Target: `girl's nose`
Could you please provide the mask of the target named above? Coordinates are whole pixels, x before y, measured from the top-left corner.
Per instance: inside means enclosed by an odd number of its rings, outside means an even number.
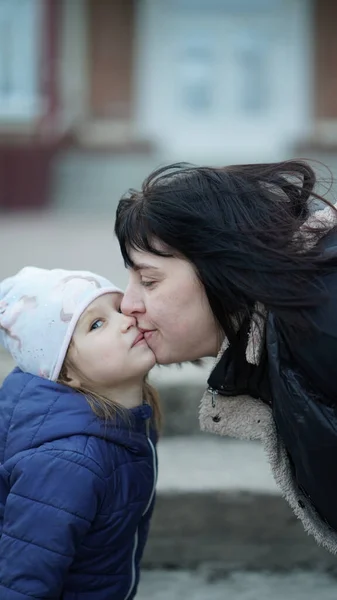
[[[136,317],[132,316],[127,316],[123,314],[121,316],[123,320],[122,323],[122,327],[121,329],[122,333],[126,333],[130,328],[135,327],[137,326],[137,322]]]

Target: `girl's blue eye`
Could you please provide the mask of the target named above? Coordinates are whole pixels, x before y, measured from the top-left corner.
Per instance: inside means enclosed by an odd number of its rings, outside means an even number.
[[[97,320],[93,322],[90,328],[90,331],[100,328],[103,324],[103,321],[101,319],[97,319]]]
[[[155,282],[153,281],[141,281],[141,285],[144,287],[148,287],[148,288],[154,285]]]

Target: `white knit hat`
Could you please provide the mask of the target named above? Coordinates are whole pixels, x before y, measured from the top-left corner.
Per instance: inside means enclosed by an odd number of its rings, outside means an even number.
[[[16,275],[0,282],[0,343],[10,352],[16,363],[22,370],[55,381],[58,377],[76,325],[81,315],[93,300],[106,293],[123,292],[104,277],[85,271],[68,271],[60,269],[49,270],[33,267],[25,267]]]

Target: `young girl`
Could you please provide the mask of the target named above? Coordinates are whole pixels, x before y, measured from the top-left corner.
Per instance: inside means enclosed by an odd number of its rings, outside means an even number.
[[[39,269],[28,267],[0,283],[0,341],[10,351],[18,367],[6,379],[0,391],[0,596],[2,600],[21,600],[28,598],[107,600],[130,600],[135,597],[139,578],[139,565],[147,538],[154,503],[157,468],[155,445],[159,416],[159,409],[155,394],[143,378],[155,364],[155,356],[147,345],[133,318],[120,314],[121,291],[104,278],[89,272]]]

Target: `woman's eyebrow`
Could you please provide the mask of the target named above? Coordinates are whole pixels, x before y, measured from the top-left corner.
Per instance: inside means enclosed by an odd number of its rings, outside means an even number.
[[[158,270],[158,268],[152,265],[151,265],[144,263],[137,263],[139,264],[134,263],[132,267],[133,270],[136,271],[150,269],[154,270]]]

